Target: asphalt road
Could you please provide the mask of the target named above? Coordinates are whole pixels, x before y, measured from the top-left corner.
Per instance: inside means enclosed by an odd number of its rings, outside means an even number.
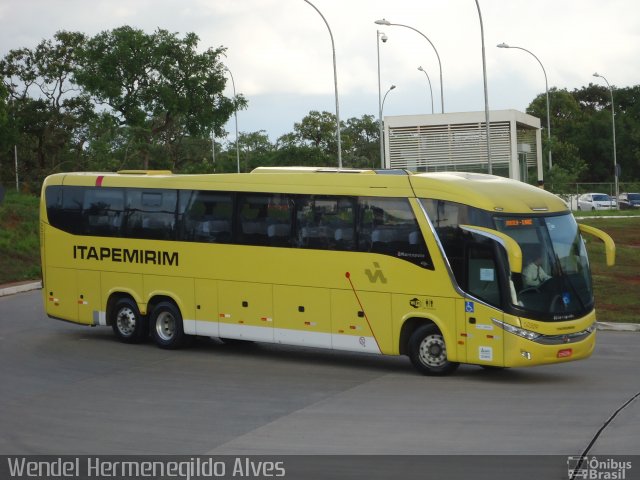
[[[543,367],[492,371],[469,366],[446,378],[429,378],[416,374],[405,357],[384,357],[258,344],[228,345],[209,339],[198,340],[190,350],[164,351],[151,344],[127,345],[117,342],[110,329],[84,327],[49,319],[43,313],[40,291],[0,298],[0,454],[183,454],[187,455],[312,454],[491,454],[580,455],[598,434],[588,453],[602,455],[640,455],[640,397],[628,402],[640,392],[640,333],[600,332],[595,355],[586,361]]]

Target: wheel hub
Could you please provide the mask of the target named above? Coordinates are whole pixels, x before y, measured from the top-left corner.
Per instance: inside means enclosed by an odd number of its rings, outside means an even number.
[[[159,338],[163,340],[168,341],[172,339],[175,334],[176,324],[175,319],[173,315],[167,312],[163,312],[158,316],[155,327],[156,327],[156,332]]]
[[[419,357],[421,362],[426,365],[432,367],[438,367],[444,365],[446,362],[446,349],[444,339],[439,335],[431,335],[424,338],[424,339],[420,345],[420,353]]]
[[[129,308],[122,308],[118,313],[116,318],[116,322],[118,330],[123,336],[130,336],[134,333],[136,325],[136,316],[134,312]]]

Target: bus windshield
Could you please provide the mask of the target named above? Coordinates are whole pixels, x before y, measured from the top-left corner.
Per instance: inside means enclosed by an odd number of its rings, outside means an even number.
[[[523,315],[536,318],[559,321],[571,319],[583,315],[593,308],[593,295],[590,270],[586,250],[574,217],[570,214],[550,216],[522,217],[495,216],[494,221],[497,230],[508,235],[518,242],[523,252],[523,266],[522,273],[512,273],[510,302],[516,310],[524,310]]]

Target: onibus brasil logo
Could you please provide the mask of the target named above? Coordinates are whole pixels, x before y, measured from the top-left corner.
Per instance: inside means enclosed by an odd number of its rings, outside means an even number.
[[[618,459],[597,457],[598,456],[569,456],[567,461],[568,471],[568,478],[571,480],[585,479],[583,480],[621,480],[632,479],[627,476],[628,472],[632,467],[632,462]]]

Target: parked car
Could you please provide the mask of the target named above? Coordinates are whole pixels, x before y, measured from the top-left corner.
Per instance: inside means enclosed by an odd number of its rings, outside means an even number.
[[[640,193],[624,193],[619,195],[619,203],[620,209],[629,209],[636,208],[636,209],[640,208]]]
[[[609,195],[601,193],[587,193],[582,195],[578,199],[578,204],[577,206],[578,210],[609,210],[617,208],[617,201],[609,196]]]

